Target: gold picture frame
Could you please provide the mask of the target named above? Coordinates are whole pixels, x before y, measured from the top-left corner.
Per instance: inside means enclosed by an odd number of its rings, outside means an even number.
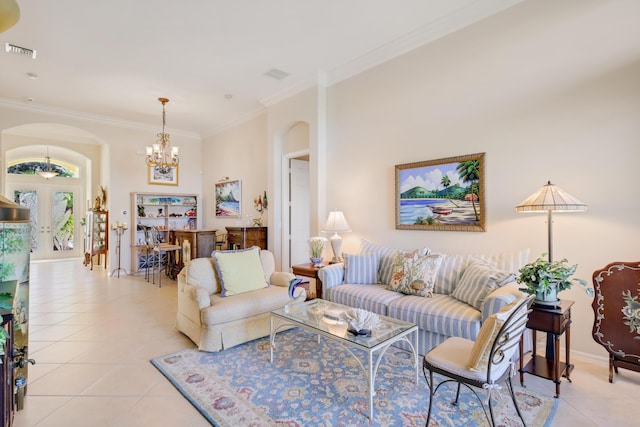
[[[485,231],[486,211],[484,196],[484,152],[467,155],[396,165],[395,170],[395,197],[396,229],[447,231]]]
[[[168,172],[164,173],[158,168],[157,164],[151,163],[153,164],[148,165],[148,183],[155,185],[163,185],[178,186],[178,176],[179,174],[178,165],[170,167]]]

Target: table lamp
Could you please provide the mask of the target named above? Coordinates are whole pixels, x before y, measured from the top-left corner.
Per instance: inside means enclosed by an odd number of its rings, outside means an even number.
[[[335,210],[330,212],[324,227],[324,232],[333,232],[334,234],[330,239],[330,241],[333,253],[333,257],[330,263],[337,263],[342,261],[340,257],[341,237],[337,234],[340,232],[350,232],[351,230],[349,225],[346,220],[342,211]]]

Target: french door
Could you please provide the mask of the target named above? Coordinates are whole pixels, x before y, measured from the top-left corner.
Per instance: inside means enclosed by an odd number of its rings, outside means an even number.
[[[77,206],[79,187],[75,186],[58,187],[53,185],[43,184],[16,184],[9,190],[9,194],[17,204],[29,208],[31,212],[31,260],[77,257],[83,256],[83,234],[79,228],[81,214]]]

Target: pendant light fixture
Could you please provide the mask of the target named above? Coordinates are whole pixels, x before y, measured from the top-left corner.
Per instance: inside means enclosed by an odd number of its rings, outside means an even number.
[[[157,134],[158,138],[157,142],[151,146],[146,146],[146,157],[145,161],[148,166],[156,168],[160,173],[165,174],[169,173],[172,168],[177,166],[179,162],[178,147],[171,147],[170,142],[170,135],[165,132],[166,118],[165,106],[170,100],[166,98],[157,98],[163,105],[162,118],[162,132]]]
[[[49,153],[49,148],[47,147],[46,163],[45,170],[41,170],[39,169],[35,172],[39,175],[48,180],[58,175],[58,173],[52,170]]]

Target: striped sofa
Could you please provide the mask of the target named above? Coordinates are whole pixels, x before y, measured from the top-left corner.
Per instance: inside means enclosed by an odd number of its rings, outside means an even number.
[[[324,298],[337,303],[414,323],[419,326],[419,354],[424,354],[447,338],[454,336],[475,340],[483,322],[486,318],[522,295],[514,281],[514,273],[527,262],[529,250],[524,250],[519,252],[491,255],[450,255],[442,254],[442,261],[435,275],[435,286],[431,297],[411,295],[390,290],[389,282],[393,273],[393,261],[399,250],[381,246],[363,241],[359,254],[376,252],[379,256],[376,278],[368,277],[369,283],[363,283],[347,271],[345,276],[345,263],[333,264],[321,269],[318,277],[322,282]],[[478,262],[494,267],[496,271],[507,272],[506,279],[485,291],[481,300],[469,300],[456,291],[456,287],[464,276],[466,268],[468,277],[471,273],[471,266]],[[464,279],[467,287],[471,284],[478,287],[487,286],[487,279],[477,278],[475,282]],[[421,252],[428,253],[426,248]]]

